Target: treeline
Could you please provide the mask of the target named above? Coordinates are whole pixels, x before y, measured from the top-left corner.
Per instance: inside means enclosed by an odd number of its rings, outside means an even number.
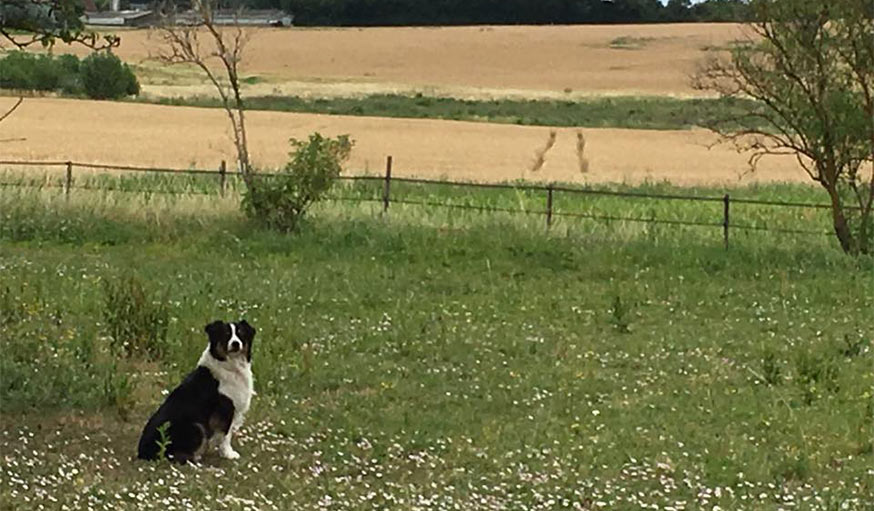
[[[748,7],[745,0],[708,0],[693,5],[690,0],[669,0],[665,6],[658,0],[374,0],[241,0],[245,6],[253,8],[279,8],[294,14],[294,24],[305,26],[386,26],[421,25],[525,24],[584,24],[682,22],[705,21],[709,22],[742,21],[747,19]]]

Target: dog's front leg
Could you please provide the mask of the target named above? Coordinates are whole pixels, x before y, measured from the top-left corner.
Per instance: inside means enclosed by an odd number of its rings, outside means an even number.
[[[233,449],[231,445],[231,440],[233,432],[233,428],[229,428],[229,431],[221,438],[219,446],[219,453],[223,458],[230,459],[236,459],[240,458],[240,454]]]

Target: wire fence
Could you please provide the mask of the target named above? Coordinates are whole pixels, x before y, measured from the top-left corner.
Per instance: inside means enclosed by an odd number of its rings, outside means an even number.
[[[391,204],[410,206],[456,209],[480,212],[543,216],[547,229],[552,226],[556,218],[572,218],[611,222],[631,222],[721,229],[724,246],[728,249],[731,231],[764,231],[786,234],[824,236],[834,234],[830,231],[780,227],[731,222],[733,205],[745,205],[816,210],[829,210],[831,205],[800,202],[733,198],[727,193],[722,196],[707,196],[608,190],[556,185],[463,182],[392,176],[392,157],[388,155],[384,176],[340,176],[340,181],[377,183],[381,188],[379,197],[347,196],[330,196],[330,200],[340,201],[381,203],[383,212],[388,214]],[[659,200],[709,203],[718,206],[722,213],[712,220],[697,220],[671,219],[561,210],[554,206],[558,194],[569,196],[594,196],[623,198],[637,200]],[[0,186],[47,187],[55,186],[62,189],[67,199],[73,189],[107,190],[104,186],[74,185],[74,168],[157,174],[215,176],[216,192],[189,190],[182,191],[137,189],[136,191],[162,194],[219,194],[223,196],[227,193],[229,173],[232,178],[236,173],[229,171],[224,161],[215,169],[182,169],[60,161],[40,161],[0,160],[0,165],[6,166],[59,167],[65,170],[63,182],[54,184],[40,183],[0,183]],[[426,198],[416,199],[393,196],[392,187],[400,184],[416,185],[426,187],[454,187],[476,189],[508,190],[541,196],[543,206],[539,208],[457,203]],[[283,175],[278,173],[257,173],[258,178],[273,178]]]

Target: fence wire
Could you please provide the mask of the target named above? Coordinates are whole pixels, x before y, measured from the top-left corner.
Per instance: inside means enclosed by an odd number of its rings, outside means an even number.
[[[727,243],[728,230],[763,231],[787,234],[812,235],[832,235],[828,232],[757,225],[728,223],[727,209],[729,204],[736,204],[817,209],[830,209],[830,205],[824,204],[739,198],[688,195],[605,190],[580,187],[526,184],[458,182],[406,177],[395,177],[388,174],[384,176],[368,175],[354,175],[340,176],[338,180],[350,182],[368,181],[385,184],[382,197],[360,197],[331,195],[326,198],[332,201],[382,203],[386,212],[390,204],[467,210],[472,211],[546,216],[548,226],[554,218],[564,217],[605,221],[628,222],[719,228],[724,228]],[[723,222],[665,219],[564,211],[556,210],[552,205],[552,195],[557,192],[578,195],[586,195],[658,200],[668,200],[722,203],[727,205]],[[151,194],[194,195],[214,195],[215,193],[203,190],[132,190],[119,187],[73,183],[72,170],[76,167],[94,169],[159,174],[214,176],[219,179],[223,195],[227,177],[239,177],[238,173],[225,171],[224,162],[218,170],[189,168],[184,169],[60,161],[0,160],[0,165],[12,166],[49,167],[66,167],[66,181],[62,183],[22,183],[0,182],[0,187],[45,188],[62,188],[68,194],[73,190],[80,190]],[[390,198],[389,191],[391,183],[481,189],[490,189],[548,193],[547,209],[514,208],[399,198]],[[263,178],[282,177],[281,173],[259,173],[256,177]],[[861,209],[847,205],[847,209],[856,210]]]

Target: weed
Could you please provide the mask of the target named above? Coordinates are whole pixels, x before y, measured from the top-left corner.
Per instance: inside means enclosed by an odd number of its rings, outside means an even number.
[[[157,428],[158,438],[156,441],[158,448],[157,459],[160,460],[165,459],[167,454],[167,450],[172,443],[172,439],[170,438],[168,430],[171,425],[169,421],[166,421]]]
[[[145,288],[142,280],[133,274],[116,278],[110,278],[104,281],[104,299],[102,313],[105,326],[113,349],[117,352],[128,356],[137,355],[151,357],[161,357],[166,349],[167,333],[169,322],[169,311],[164,300],[154,298]]]
[[[843,356],[849,358],[854,358],[867,353],[871,345],[871,340],[863,335],[861,335],[854,339],[850,334],[844,334],[843,338],[844,344],[840,351]]]
[[[802,350],[796,355],[795,362],[798,383],[802,391],[805,404],[809,405],[819,398],[826,392],[833,393],[839,391],[839,369],[835,360],[827,355],[810,350]]]
[[[614,297],[611,305],[609,309],[610,319],[610,323],[615,329],[621,333],[630,333],[631,331],[630,327],[633,313],[633,305],[622,299],[621,295],[617,294]]]
[[[766,384],[773,386],[782,383],[782,369],[777,355],[775,351],[769,349],[765,351],[762,357],[762,376]]]

